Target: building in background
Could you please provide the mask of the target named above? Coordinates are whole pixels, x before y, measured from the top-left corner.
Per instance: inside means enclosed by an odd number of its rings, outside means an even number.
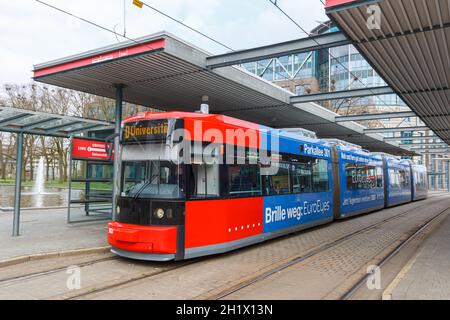
[[[248,71],[280,86],[298,95],[312,94],[316,93],[348,90],[361,88],[383,86],[387,85],[357,50],[353,45],[346,45],[329,49],[318,50],[313,52],[294,54],[242,64],[241,66]],[[341,115],[355,115],[390,112],[411,111],[404,102],[395,94],[336,100],[318,103],[324,107]],[[437,155],[426,155],[421,157],[415,157],[413,161],[427,165],[429,172],[429,185],[431,190],[447,190],[449,178],[448,159]],[[418,117],[365,121],[358,122],[369,128],[392,127],[404,126],[408,127],[425,125]],[[331,22],[324,22],[310,32],[314,35],[339,31]],[[412,135],[412,132],[405,131],[396,134],[406,138]],[[385,134],[386,137],[393,137],[394,133]],[[403,140],[402,143],[411,143],[411,140]],[[428,135],[428,132],[421,132],[420,135]],[[434,143],[434,138],[429,140]]]

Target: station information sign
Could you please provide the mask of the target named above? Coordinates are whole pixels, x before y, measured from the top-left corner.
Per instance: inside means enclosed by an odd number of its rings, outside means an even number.
[[[107,161],[109,160],[113,160],[113,152],[111,158],[112,159],[108,159],[108,154],[106,146],[111,147],[111,143],[107,143],[102,141],[85,139],[75,138],[72,141],[72,155],[71,153],[73,159],[96,160],[103,160]]]

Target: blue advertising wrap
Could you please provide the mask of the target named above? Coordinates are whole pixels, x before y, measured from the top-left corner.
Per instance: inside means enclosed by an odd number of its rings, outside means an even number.
[[[409,180],[411,176],[411,168],[409,164],[399,160],[390,158],[386,162],[386,172],[387,180],[386,182],[388,187],[387,190],[387,205],[388,207],[397,205],[409,202],[412,200],[412,194],[411,181]],[[391,180],[390,170],[394,171],[397,174],[400,170],[407,172],[408,176],[407,183],[405,185],[393,183]]]
[[[261,127],[261,131],[260,136],[262,149],[274,151],[274,149],[281,153],[287,153],[313,157],[323,159],[331,159],[331,148],[325,145],[318,140],[304,137],[292,136],[292,134],[281,132],[279,130],[269,129],[265,127]],[[273,145],[275,140],[279,143],[276,147]]]
[[[263,208],[264,212],[263,222],[264,220],[264,233],[278,231],[308,223],[314,222],[331,218],[333,214],[332,192],[326,192],[322,193],[309,193],[289,195],[273,196],[264,197]]]
[[[340,152],[339,159],[340,194],[340,216],[344,217],[379,209],[384,207],[384,189],[383,185],[365,189],[347,190],[347,179],[351,179],[354,177],[347,176],[346,165],[351,164],[365,165],[379,168],[382,174],[383,164],[381,157],[372,157],[350,152]]]

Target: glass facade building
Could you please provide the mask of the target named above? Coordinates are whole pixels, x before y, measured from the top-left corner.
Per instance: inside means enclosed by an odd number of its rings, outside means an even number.
[[[338,47],[310,52],[290,55],[243,64],[240,66],[248,71],[269,81],[273,82],[297,95],[302,95],[383,86],[387,85],[353,45],[347,45]],[[348,115],[405,111],[410,111],[405,103],[395,94],[378,96],[362,97],[320,102],[322,106],[342,115]],[[427,165],[430,173],[429,178],[430,188],[437,190],[447,189],[447,159],[437,158],[428,155],[414,160]],[[359,122],[363,125],[370,128],[383,127],[412,126],[423,125],[419,118],[412,118],[392,119],[365,121]],[[331,22],[321,23],[318,27],[311,31],[311,35],[315,35],[339,31]],[[401,136],[409,137],[413,132],[400,132]],[[402,143],[409,143],[411,140],[406,140]],[[393,133],[385,135],[393,137]]]
[[[338,91],[387,85],[382,78],[375,72],[359,52],[351,45],[337,47],[306,53],[295,54],[243,64],[242,67],[248,71],[265,79],[273,82],[299,95],[323,92]],[[334,111],[341,113],[354,106],[367,107],[376,107],[380,109],[407,108],[404,102],[395,94],[388,95],[340,100],[324,103],[324,106]],[[330,23],[324,23],[312,31],[311,34],[320,34],[339,31]]]

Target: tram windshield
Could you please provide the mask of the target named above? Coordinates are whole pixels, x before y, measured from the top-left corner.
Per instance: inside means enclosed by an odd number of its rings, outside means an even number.
[[[123,162],[122,173],[122,196],[126,197],[130,197],[150,199],[179,199],[184,197],[184,184],[182,171],[183,167],[168,161],[149,160],[147,161],[129,161]]]

